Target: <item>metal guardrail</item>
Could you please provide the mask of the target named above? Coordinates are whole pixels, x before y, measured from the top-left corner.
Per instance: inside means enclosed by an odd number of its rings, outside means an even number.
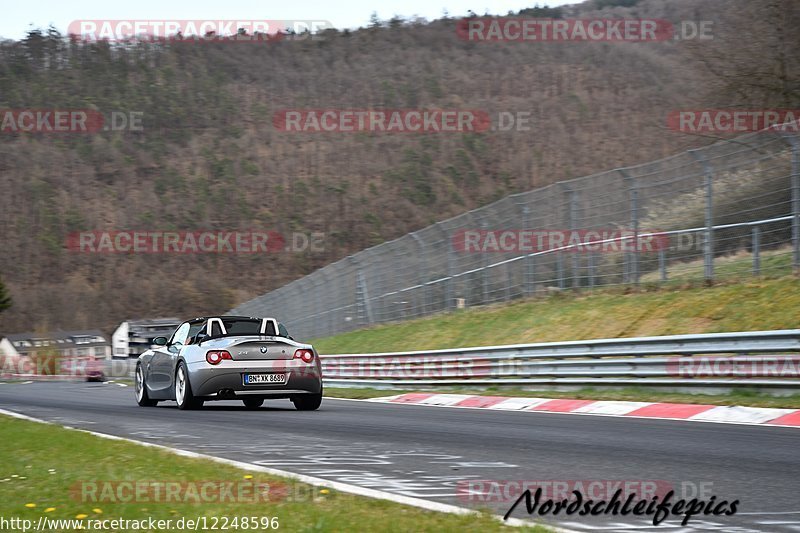
[[[321,355],[325,383],[331,386],[376,386],[382,388],[471,385],[482,386],[582,385],[607,386],[732,387],[780,387],[800,390],[800,330],[766,331],[589,340],[406,352]]]
[[[710,388],[752,387],[800,391],[800,329],[784,330],[663,336],[616,339],[605,339],[402,352],[321,355],[325,386],[341,386],[387,388],[421,388],[435,386],[518,386],[539,387],[546,386],[569,387],[591,386],[618,387],[622,386],[688,388]],[[130,377],[136,360],[115,360],[104,361],[106,377]]]

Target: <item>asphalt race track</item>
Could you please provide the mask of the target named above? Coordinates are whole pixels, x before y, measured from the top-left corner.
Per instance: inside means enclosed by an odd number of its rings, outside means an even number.
[[[796,501],[800,484],[800,429],[657,420],[443,408],[325,399],[319,412],[297,412],[288,400],[269,401],[258,411],[248,411],[238,402],[209,403],[200,411],[180,412],[171,401],[152,409],[136,406],[132,388],[113,383],[37,383],[0,383],[0,408],[63,424],[247,462],[399,494],[468,507],[491,507],[503,515],[513,502],[470,502],[456,490],[470,480],[655,480],[670,482],[677,492],[706,489],[705,497],[741,501],[736,516],[695,516],[685,528],[672,516],[656,528],[647,517],[548,517],[546,522],[570,529],[616,531],[728,531],[800,531],[800,504]],[[522,503],[511,516],[528,519]]]

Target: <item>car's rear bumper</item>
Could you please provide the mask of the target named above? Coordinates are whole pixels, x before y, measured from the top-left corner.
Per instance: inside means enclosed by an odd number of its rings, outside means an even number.
[[[322,390],[321,374],[316,362],[308,364],[298,360],[282,360],[280,361],[225,361],[219,365],[213,366],[205,362],[199,362],[188,365],[189,377],[193,394],[197,397],[210,400],[259,397],[272,398],[288,397],[300,394],[319,394]],[[288,374],[286,382],[279,384],[244,385],[243,375],[256,373],[277,373]]]

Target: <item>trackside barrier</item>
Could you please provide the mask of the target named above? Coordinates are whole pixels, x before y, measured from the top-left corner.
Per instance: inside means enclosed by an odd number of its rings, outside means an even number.
[[[800,390],[800,330],[764,331],[591,340],[406,352],[321,355],[326,385],[334,386],[372,386],[383,388],[474,385],[481,386],[520,386],[555,385],[707,387],[775,387]]]

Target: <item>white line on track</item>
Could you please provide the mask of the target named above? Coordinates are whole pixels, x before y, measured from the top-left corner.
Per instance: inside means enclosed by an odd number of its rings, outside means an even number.
[[[90,434],[100,438],[131,443],[167,451],[180,456],[196,459],[202,459],[228,465],[245,470],[259,472],[284,477],[312,485],[330,488],[342,492],[370,498],[392,501],[392,502],[444,513],[463,515],[477,514],[476,511],[448,504],[430,501],[419,498],[410,497],[311,476],[214,456],[203,454],[118,436],[62,425],[61,427]],[[60,425],[46,420],[33,417],[4,409],[0,409],[0,415],[6,415],[15,418],[50,425]],[[541,525],[532,522],[513,518],[505,521],[499,516],[495,518],[505,524],[513,526],[528,526]],[[573,530],[560,528],[548,525],[547,527],[557,533],[579,533]]]

